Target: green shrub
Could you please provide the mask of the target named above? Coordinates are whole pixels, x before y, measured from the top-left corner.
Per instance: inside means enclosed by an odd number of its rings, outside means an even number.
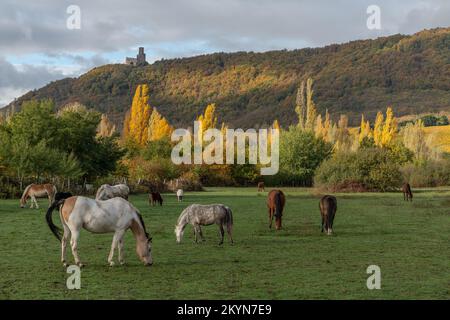
[[[444,159],[442,160],[432,161],[432,160],[418,164],[408,164],[402,167],[401,170],[405,181],[407,181],[414,187],[430,187],[443,186],[450,185],[450,159]]]
[[[396,189],[401,185],[402,179],[402,175],[399,169],[399,165],[396,161],[396,155],[387,149],[375,148],[369,148],[365,149],[361,149],[353,153],[338,153],[334,157],[323,162],[316,171],[314,182],[316,187],[334,191],[388,191]]]

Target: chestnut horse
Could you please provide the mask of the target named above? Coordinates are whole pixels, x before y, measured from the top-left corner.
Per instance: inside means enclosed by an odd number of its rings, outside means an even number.
[[[404,183],[402,187],[402,191],[404,196],[404,200],[408,201],[408,200],[412,201],[413,196],[410,185],[409,183]]]
[[[20,208],[24,208],[27,202],[28,198],[31,198],[31,203],[30,208],[33,208],[33,204],[38,210],[39,208],[36,198],[48,197],[49,203],[49,207],[54,200],[55,196],[57,192],[56,187],[52,184],[31,184],[26,187],[20,200]]]
[[[282,225],[282,215],[285,204],[285,197],[284,193],[280,190],[271,190],[268,195],[267,204],[269,212],[269,219],[270,221],[269,228],[273,227],[272,226],[273,216],[275,216],[275,226],[276,230],[277,230],[281,229]]]
[[[327,235],[331,235],[333,231],[332,228],[335,215],[337,208],[337,202],[336,197],[330,195],[326,195],[321,198],[319,205],[320,210],[322,218],[322,232],[326,231]]]
[[[149,206],[150,204],[154,206],[155,206],[156,203],[159,203],[161,207],[163,203],[163,199],[160,193],[158,192],[151,192],[149,196]]]

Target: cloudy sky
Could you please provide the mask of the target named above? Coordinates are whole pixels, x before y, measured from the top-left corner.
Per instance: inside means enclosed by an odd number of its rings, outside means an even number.
[[[115,0],[104,1],[84,0],[44,0],[36,1],[14,0],[0,0],[0,107],[31,89],[41,87],[51,81],[70,76],[77,76],[98,65],[123,62],[125,56],[135,56],[138,46],[145,46],[148,62],[164,58],[181,57],[221,51],[264,51],[276,49],[314,47],[399,33],[411,34],[426,28],[450,27],[450,0],[444,0],[264,0],[163,0],[159,1]],[[378,5],[381,11],[381,30],[370,30],[367,26],[367,9],[369,5]],[[72,21],[71,13],[67,13],[69,5],[77,5],[80,9],[80,29],[68,29],[67,20]]]

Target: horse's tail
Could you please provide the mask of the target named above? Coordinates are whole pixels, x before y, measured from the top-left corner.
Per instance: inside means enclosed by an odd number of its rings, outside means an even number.
[[[282,216],[282,207],[281,192],[276,192],[274,199],[275,201],[275,214],[274,214],[277,218]]]
[[[23,204],[25,200],[29,190],[32,186],[32,184],[31,184],[27,186],[24,191],[22,195],[21,200],[20,200],[22,204]]]
[[[233,226],[233,218],[232,211],[229,207],[225,207],[226,213],[225,218],[225,222],[228,229],[231,230]]]
[[[62,199],[58,201],[54,201],[47,211],[46,216],[46,218],[47,224],[52,232],[59,241],[61,241],[62,234],[62,230],[53,223],[52,216],[53,211],[65,202],[65,199]]]

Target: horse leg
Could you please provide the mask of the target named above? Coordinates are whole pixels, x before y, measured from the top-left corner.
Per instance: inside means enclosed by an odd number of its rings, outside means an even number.
[[[75,261],[75,262],[79,267],[83,267],[83,265],[80,260],[78,253],[78,248],[79,230],[73,229],[71,229],[71,243],[72,253],[74,257]]]
[[[225,233],[224,231],[223,224],[220,224],[219,229],[220,227],[220,231],[221,239],[219,243],[219,245],[222,245],[224,241],[224,233]]]
[[[195,224],[193,230],[194,228],[194,239],[195,243],[198,243],[198,226],[199,225]]]
[[[322,214],[321,230],[322,234],[324,231],[324,218]]]
[[[64,224],[63,223],[64,232],[63,236],[61,240],[61,261],[64,267],[68,266],[67,265],[66,260],[66,249],[67,241],[68,241],[71,234],[70,229]]]
[[[202,230],[200,224],[198,227],[200,237],[203,242],[206,241],[203,235]]]
[[[114,260],[113,262],[114,252],[115,250],[117,245],[118,239],[118,233],[117,230],[113,237],[112,243],[110,251],[108,258],[108,262],[110,266],[114,266]]]
[[[124,237],[125,231],[121,231],[119,232],[118,241],[118,245],[119,263],[122,265],[126,264],[125,263],[124,258],[124,254],[123,250],[124,246]]]
[[[269,223],[270,221],[269,225],[269,229],[273,228],[272,227],[272,223],[273,219],[272,210],[273,209],[269,208]]]
[[[32,204],[34,202],[36,210],[37,209],[39,209],[39,206],[37,200],[35,196],[32,196]]]

